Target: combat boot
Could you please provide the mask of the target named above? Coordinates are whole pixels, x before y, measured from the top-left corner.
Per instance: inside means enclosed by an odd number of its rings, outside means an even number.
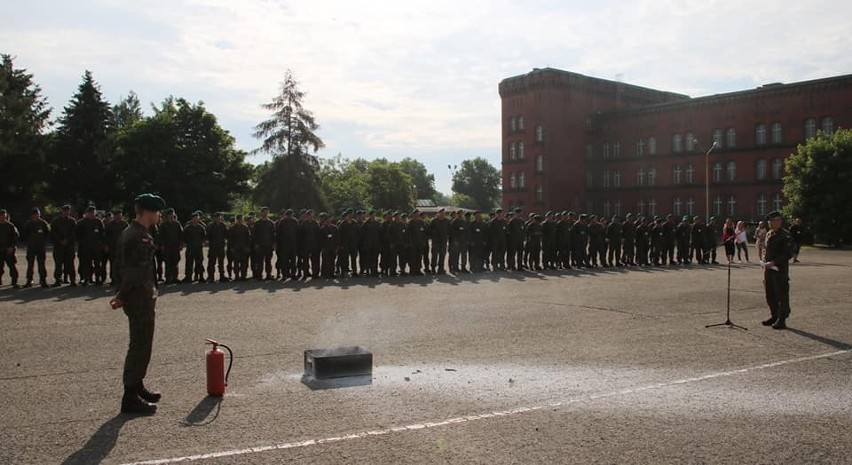
[[[157,410],[157,406],[142,399],[138,394],[136,388],[126,388],[121,404],[121,413],[135,415],[140,415],[149,416],[155,414]]]
[[[143,385],[145,384],[140,384],[136,391],[138,396],[143,400],[150,403],[155,404],[159,402],[162,396],[160,392],[150,390]]]
[[[773,316],[768,319],[761,322],[762,325],[767,326],[773,326],[777,321],[778,320],[777,317]]]
[[[785,322],[785,318],[778,318],[778,319],[772,326],[772,328],[778,330],[782,330],[787,329],[786,323]]]

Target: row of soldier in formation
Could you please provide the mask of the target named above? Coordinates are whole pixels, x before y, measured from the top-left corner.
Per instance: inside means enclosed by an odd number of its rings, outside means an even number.
[[[499,208],[486,219],[480,212],[440,211],[428,219],[417,209],[409,213],[386,211],[380,217],[375,211],[347,210],[338,218],[309,210],[284,210],[274,222],[269,216],[269,209],[264,207],[259,214],[236,215],[226,221],[221,212],[205,223],[202,212],[196,210],[186,224],[179,221],[173,209],[164,210],[161,222],[150,230],[156,244],[158,279],[169,284],[179,282],[179,266],[182,256],[185,262],[182,282],[214,282],[236,280],[257,279],[294,279],[351,277],[356,275],[375,276],[476,273],[486,271],[553,270],[590,267],[663,266],[715,263],[720,234],[715,217],[705,224],[700,217],[647,216],[627,214],[623,219],[616,216],[610,219],[570,212],[523,215],[520,209],[505,213]],[[82,284],[103,284],[113,272],[112,255],[119,235],[128,224],[120,211],[113,211],[108,222],[97,217],[95,207],[89,207],[80,221],[73,219],[68,206],[49,225],[36,209],[24,227],[22,237],[27,246],[27,286],[33,285],[33,263],[38,263],[42,287],[47,285],[44,264],[46,238],[51,238],[56,265],[54,286],[76,283],[76,271]],[[6,232],[8,219],[0,225],[3,250],[19,240]],[[75,246],[80,268],[74,270]],[[13,285],[18,279],[11,263]],[[207,244],[206,268],[203,252]]]

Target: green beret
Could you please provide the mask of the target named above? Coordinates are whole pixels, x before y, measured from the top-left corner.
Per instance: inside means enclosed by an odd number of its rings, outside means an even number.
[[[86,208],[86,212],[94,212],[96,211],[96,207],[92,205],[90,205]]]
[[[776,210],[771,212],[766,216],[771,219],[780,217],[784,217],[783,216],[781,212]]]
[[[163,213],[167,215],[171,215],[175,213],[175,212],[174,208],[169,208],[163,211]]]
[[[261,208],[261,212],[265,211],[269,211],[270,210],[269,207],[265,206]]]
[[[522,211],[522,209],[520,207],[516,207],[514,210],[515,213],[521,213]]]
[[[69,211],[71,210],[71,206],[67,204],[65,205],[64,205],[60,208],[64,211]]]
[[[682,217],[682,221],[688,221],[692,219],[689,215],[685,215]]]
[[[114,214],[123,214],[123,211],[120,209],[115,209],[111,212]]]
[[[329,216],[328,215],[326,212],[320,212],[318,216],[321,218],[325,218]]]
[[[38,207],[34,207],[31,211],[31,214],[40,214],[40,209]],[[4,210],[3,210],[4,212],[6,211]]]
[[[191,215],[191,217],[202,216],[202,212],[199,210],[195,210]]]
[[[134,203],[140,207],[146,210],[151,211],[162,211],[165,207],[165,202],[160,196],[148,193],[142,194],[136,197]]]

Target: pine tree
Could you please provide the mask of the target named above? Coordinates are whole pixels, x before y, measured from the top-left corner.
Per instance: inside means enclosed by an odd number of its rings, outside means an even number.
[[[305,95],[298,87],[298,83],[290,70],[286,70],[280,93],[270,102],[261,106],[273,112],[273,116],[255,127],[254,137],[263,140],[261,147],[257,149],[252,153],[265,152],[274,156],[308,154],[308,148],[312,148],[314,153],[324,146],[324,142],[314,133],[319,127],[314,118],[312,113],[303,107],[302,102]]]
[[[33,82],[33,76],[24,69],[15,69],[11,55],[0,55],[0,145],[0,173],[3,173],[3,208],[12,209],[19,213],[35,200],[35,196],[41,193],[45,178],[44,174],[44,147],[45,137],[44,132],[51,110],[38,85]]]
[[[77,92],[65,108],[56,131],[51,152],[51,192],[53,199],[61,202],[69,201],[80,206],[87,202],[94,202],[108,208],[116,196],[114,177],[110,175],[113,147],[112,141],[113,117],[109,103],[103,99],[101,92],[90,71],[86,71]]]
[[[299,89],[298,84],[291,71],[287,70],[278,95],[262,107],[273,112],[272,117],[255,126],[254,136],[262,141],[261,147],[251,152],[255,154],[262,152],[272,155],[273,159],[259,168],[258,186],[255,190],[255,199],[274,208],[291,207],[306,205],[315,208],[328,205],[319,184],[319,161],[315,154],[325,144],[315,132],[319,127],[310,111],[303,107],[302,102],[305,94]]]

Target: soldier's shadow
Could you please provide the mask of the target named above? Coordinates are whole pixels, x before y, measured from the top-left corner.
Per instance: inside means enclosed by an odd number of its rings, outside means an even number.
[[[848,351],[852,350],[852,344],[850,344],[835,340],[816,335],[809,332],[794,328],[788,328],[788,331],[792,333],[835,348]]]
[[[99,464],[108,456],[115,446],[121,429],[125,423],[133,419],[135,417],[119,414],[103,424],[99,428],[82,447],[82,448],[68,456],[62,463],[64,465],[78,465]]]

